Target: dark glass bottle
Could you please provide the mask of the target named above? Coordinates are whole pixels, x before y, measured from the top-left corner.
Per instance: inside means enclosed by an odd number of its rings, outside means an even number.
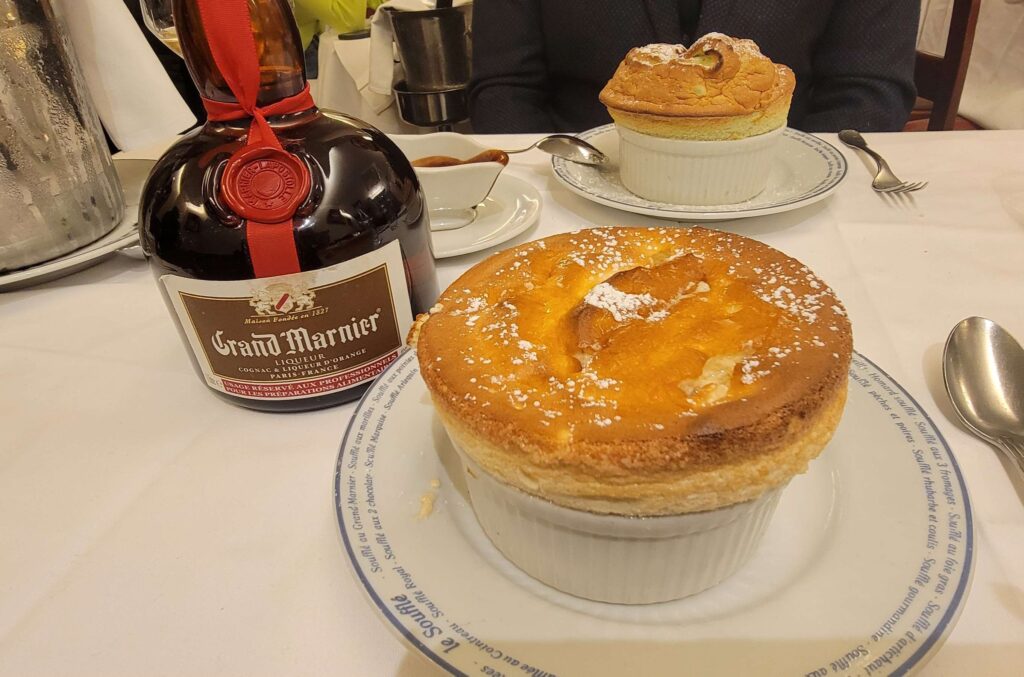
[[[220,189],[229,158],[245,147],[251,118],[208,123],[175,143],[154,167],[143,193],[140,220],[141,241],[199,375],[216,394],[238,405],[270,411],[298,411],[330,406],[355,399],[396,354],[414,314],[428,310],[438,294],[425,200],[412,166],[393,142],[378,130],[354,118],[313,109],[267,118],[283,148],[308,168],[311,188],[291,220],[300,273],[273,277],[257,277],[246,236],[250,224],[236,213]],[[298,33],[285,0],[248,0],[260,68],[260,107],[302,93],[306,83]],[[198,0],[174,0],[175,20],[184,56],[199,91],[208,100],[229,103],[237,101],[216,64],[200,20]],[[269,175],[254,183],[257,190],[273,190],[276,177]]]

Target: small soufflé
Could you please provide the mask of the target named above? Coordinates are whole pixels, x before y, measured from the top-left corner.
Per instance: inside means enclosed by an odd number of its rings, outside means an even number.
[[[795,84],[794,74],[788,67],[774,63],[764,55],[753,41],[733,38],[719,33],[708,33],[687,49],[681,45],[655,44],[631,49],[599,96],[617,125],[645,134],[666,138],[698,140],[725,140],[751,137],[785,126]]]

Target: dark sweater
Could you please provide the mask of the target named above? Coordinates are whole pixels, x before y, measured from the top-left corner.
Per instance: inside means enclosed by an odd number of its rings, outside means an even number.
[[[475,0],[473,22],[473,77],[470,87],[471,120],[475,131],[485,133],[516,132],[580,131],[611,121],[597,96],[630,48],[654,42],[683,43],[679,0]],[[795,72],[797,84],[789,119],[790,126],[809,131],[834,131],[849,127],[867,131],[896,131],[904,126],[915,97],[913,75],[920,0],[703,0],[696,35],[714,31],[754,40],[771,60],[788,65]]]

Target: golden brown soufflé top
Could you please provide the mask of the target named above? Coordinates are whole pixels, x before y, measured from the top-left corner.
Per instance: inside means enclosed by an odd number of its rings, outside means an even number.
[[[738,39],[717,33],[708,33],[688,48],[681,45],[653,44],[631,49],[598,97],[617,123],[640,132],[658,136],[699,139],[740,138],[764,133],[785,124],[795,84],[794,74],[787,66],[773,63],[751,40]]]
[[[419,317],[411,333],[426,384],[441,415],[467,452],[486,470],[523,489],[565,505],[603,512],[662,514],[708,509],[749,499],[803,471],[832,435],[844,402],[853,335],[844,308],[827,285],[801,263],[760,242],[734,234],[701,228],[615,228],[590,229],[546,238],[497,253],[469,270],[446,290],[430,313]]]

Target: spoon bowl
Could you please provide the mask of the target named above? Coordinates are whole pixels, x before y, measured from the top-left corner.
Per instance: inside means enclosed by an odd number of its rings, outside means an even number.
[[[943,376],[946,389],[954,408],[967,427],[978,436],[1002,449],[1014,462],[1024,475],[1024,349],[1006,330],[991,320],[979,317],[970,317],[960,322],[953,328],[946,342],[943,357]]]
[[[555,156],[578,163],[592,165],[598,165],[606,163],[608,159],[604,153],[589,143],[577,137],[566,134],[552,134],[541,139],[525,148],[504,151],[509,154],[521,153],[536,148]]]

